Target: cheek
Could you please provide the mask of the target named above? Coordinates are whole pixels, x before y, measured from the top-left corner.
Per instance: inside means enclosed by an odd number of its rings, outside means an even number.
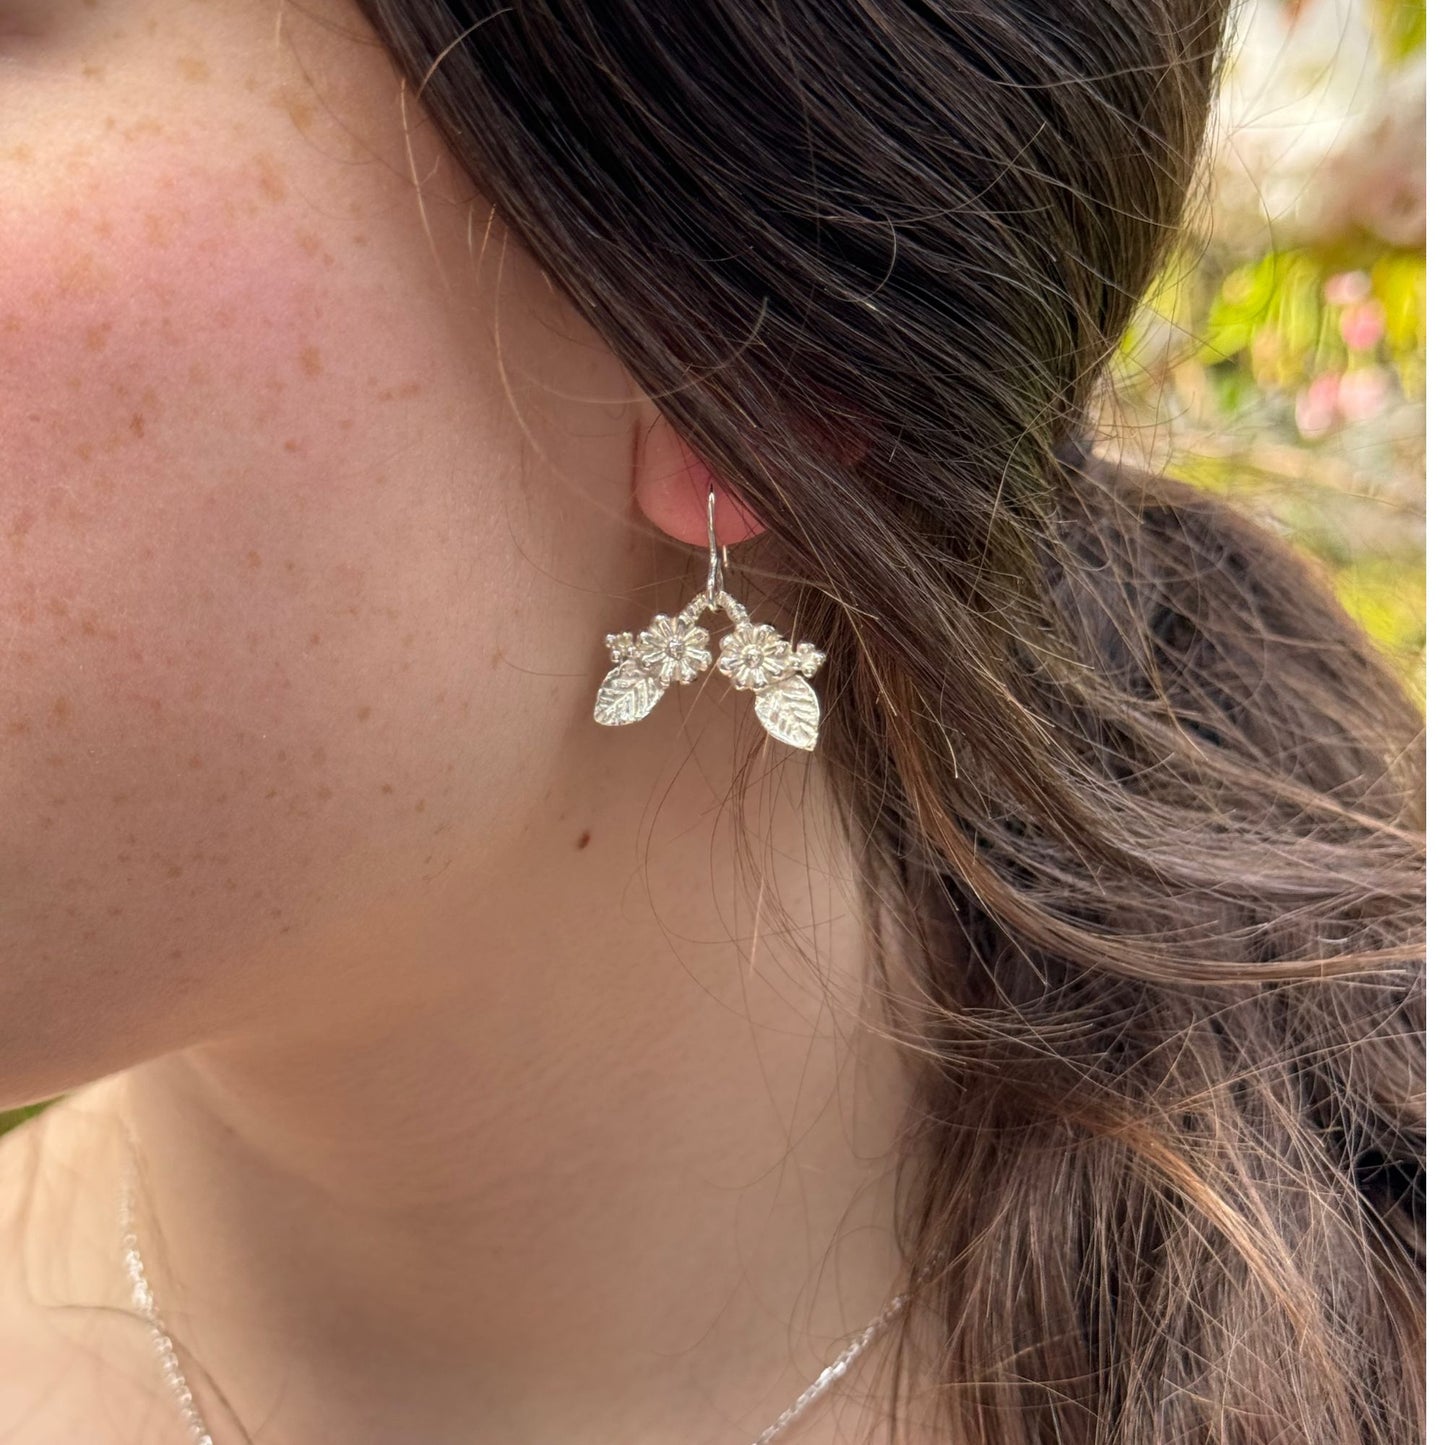
[[[218,990],[240,990],[236,960],[317,949],[330,921],[360,912],[362,899],[413,886],[446,864],[458,827],[495,786],[505,806],[507,748],[483,747],[481,707],[460,672],[498,678],[487,666],[535,624],[513,603],[507,563],[479,561],[476,533],[456,526],[457,501],[425,463],[427,439],[479,425],[448,385],[407,292],[338,248],[365,244],[344,224],[323,239],[268,189],[265,169],[201,184],[122,185],[8,232],[0,295],[0,430],[6,461],[0,484],[0,1048],[6,1074],[44,1092],[105,1070],[96,1039],[114,1039],[117,1066],[215,1014]],[[507,491],[506,472],[488,469],[485,484]]]

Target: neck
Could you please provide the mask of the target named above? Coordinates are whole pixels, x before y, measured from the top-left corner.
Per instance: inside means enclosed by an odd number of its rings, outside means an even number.
[[[428,909],[367,916],[367,937],[347,940],[346,967],[281,977],[243,1028],[129,1071],[122,1104],[141,1151],[141,1237],[161,1311],[250,1427],[280,1445],[323,1439],[369,1441],[752,1440],[900,1287],[892,1224],[904,1085],[896,1058],[879,1037],[858,889],[814,780],[805,794],[786,765],[736,817],[693,750],[661,804],[608,814],[614,838],[578,851],[576,820],[507,860],[458,858],[438,880]],[[767,816],[768,898],[739,869],[761,809]],[[631,842],[655,839],[643,865]]]

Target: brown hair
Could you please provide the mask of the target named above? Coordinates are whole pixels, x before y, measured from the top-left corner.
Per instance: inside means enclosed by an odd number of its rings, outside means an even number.
[[[1219,0],[690,0],[536,0],[488,10],[451,0],[362,0],[361,6],[479,187],[679,429],[770,527],[752,575],[828,654],[821,758],[885,921],[904,924],[911,944],[893,986],[897,1036],[916,1061],[915,1176],[899,1231],[916,1263],[942,1249],[947,1267],[917,1295],[943,1327],[894,1363],[940,1383],[944,1430],[971,1445],[1034,1441],[1401,1442],[1418,1436],[1422,1412],[1422,725],[1414,704],[1306,563],[1256,525],[1183,486],[1102,464],[1089,455],[1086,412],[1102,366],[1179,225],[1215,82],[1226,8]]]

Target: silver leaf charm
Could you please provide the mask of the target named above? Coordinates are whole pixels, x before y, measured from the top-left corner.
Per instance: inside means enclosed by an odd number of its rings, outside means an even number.
[[[635,662],[629,659],[622,661],[608,672],[599,689],[594,708],[594,721],[607,726],[622,726],[640,721],[655,707],[665,691],[664,685]]]
[[[755,713],[767,732],[786,744],[810,751],[814,749],[818,738],[820,715],[819,701],[813,689],[801,675],[793,674],[760,689],[755,696]]]

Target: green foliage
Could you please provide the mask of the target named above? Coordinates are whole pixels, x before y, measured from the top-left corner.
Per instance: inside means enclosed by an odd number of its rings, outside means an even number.
[[[37,1115],[56,1100],[52,1100],[7,1111],[0,1111],[0,1136],[29,1119]]]
[[[1385,328],[1384,339],[1399,378],[1404,395],[1410,400],[1424,400],[1425,315],[1426,265],[1423,253],[1397,252],[1384,254],[1374,262],[1370,273],[1373,292],[1383,307]]]
[[[1397,62],[1424,47],[1426,30],[1425,0],[1373,0],[1373,19],[1379,43],[1385,56]]]
[[[1241,358],[1248,358],[1256,381],[1288,387],[1298,386],[1312,370],[1322,341],[1322,268],[1307,252],[1272,252],[1227,274],[1210,306],[1199,349],[1207,365]]]
[[[1422,396],[1424,337],[1425,257],[1419,252],[1383,250],[1371,259],[1301,248],[1269,252],[1226,273],[1212,298],[1198,338],[1196,358],[1208,367],[1234,361],[1245,366],[1256,388],[1263,392],[1294,393],[1319,378],[1347,374],[1376,364],[1384,369],[1383,380],[1410,401]]]

